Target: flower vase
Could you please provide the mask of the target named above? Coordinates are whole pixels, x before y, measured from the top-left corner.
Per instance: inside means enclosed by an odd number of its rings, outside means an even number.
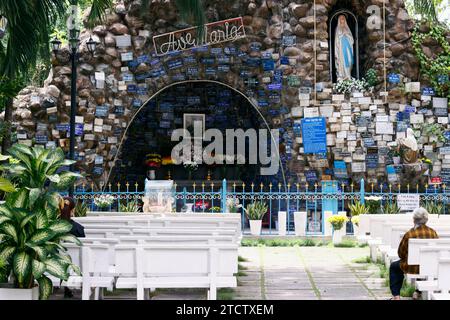
[[[344,227],[340,228],[342,229],[337,230],[333,228],[332,240],[333,244],[338,244],[342,242],[342,238],[344,234],[343,229],[344,231]]]

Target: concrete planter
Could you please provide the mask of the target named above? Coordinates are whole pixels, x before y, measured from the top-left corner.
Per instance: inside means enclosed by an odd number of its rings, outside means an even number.
[[[0,300],[38,300],[39,298],[39,289],[37,286],[31,289],[20,289],[14,288],[0,287]]]
[[[285,236],[286,234],[286,212],[282,211],[279,211],[278,216],[278,235],[281,236]]]
[[[294,212],[294,216],[295,234],[297,236],[305,236],[306,234],[306,229],[307,213],[305,212]]]
[[[249,223],[250,223],[250,227],[251,235],[255,236],[259,236],[261,234],[262,222],[261,220],[250,220]]]
[[[332,240],[333,244],[338,244],[342,242],[342,239],[345,234],[345,230],[343,226],[340,230],[333,230]]]
[[[358,236],[359,234],[359,226],[355,225],[357,224],[352,223],[353,227],[353,232],[354,236]]]

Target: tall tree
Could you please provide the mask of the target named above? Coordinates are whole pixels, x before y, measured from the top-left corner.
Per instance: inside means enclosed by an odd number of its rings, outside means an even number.
[[[7,21],[6,35],[4,40],[4,44],[0,45],[0,78],[6,78],[12,81],[26,75],[32,66],[34,66],[39,57],[46,58],[50,58],[50,34],[58,19],[64,17],[69,4],[77,4],[77,0],[68,1],[64,0],[0,0],[0,15],[6,17]],[[112,5],[113,0],[91,0],[91,13],[88,19],[93,20],[99,18],[103,15],[106,9]],[[13,99],[9,96],[5,108],[5,115],[4,119],[5,123],[10,123],[12,119],[12,107]],[[10,132],[7,133],[2,142],[3,151],[10,147]]]

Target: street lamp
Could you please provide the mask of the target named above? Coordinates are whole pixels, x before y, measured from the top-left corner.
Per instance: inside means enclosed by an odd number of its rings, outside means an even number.
[[[69,29],[69,46],[70,50],[71,70],[71,99],[70,122],[70,140],[69,159],[74,160],[75,158],[75,119],[77,110],[76,105],[76,100],[77,90],[76,86],[77,76],[77,64],[79,57],[79,53],[78,51],[80,42],[79,38],[80,34],[80,30],[74,26],[73,28]],[[89,54],[94,55],[96,48],[97,42],[90,37],[86,43]],[[58,53],[61,48],[61,42],[56,36],[51,42],[52,49],[55,55]],[[73,197],[73,186],[69,191],[69,195]],[[74,172],[74,164],[70,165],[70,170]]]

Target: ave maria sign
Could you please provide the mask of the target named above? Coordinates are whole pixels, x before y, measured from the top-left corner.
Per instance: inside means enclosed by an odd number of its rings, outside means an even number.
[[[160,35],[154,36],[153,40],[156,53],[158,56],[162,56],[172,52],[182,51],[206,45],[212,45],[237,40],[245,37],[245,30],[242,17],[228,19],[203,25],[204,30],[202,38],[198,38],[197,27],[188,28]]]

